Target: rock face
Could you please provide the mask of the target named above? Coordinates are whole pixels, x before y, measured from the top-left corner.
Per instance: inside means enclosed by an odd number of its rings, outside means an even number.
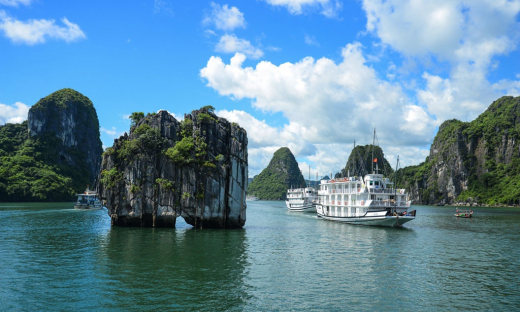
[[[175,227],[176,217],[181,216],[191,225],[197,228],[242,228],[246,220],[246,192],[248,177],[247,146],[247,135],[245,130],[240,127],[214,115],[211,109],[203,109],[187,114],[181,123],[166,111],[148,115],[132,126],[130,133],[115,140],[112,148],[108,148],[104,153],[98,188],[113,225],[134,226]]]
[[[475,120],[468,123],[455,120],[448,120],[441,125],[430,150],[430,154],[422,164],[405,168],[398,172],[402,182],[410,192],[412,202],[422,204],[435,204],[439,203],[450,204],[458,202],[463,202],[469,204],[518,204],[520,199],[520,143],[520,97],[502,97],[491,104],[489,108]]]
[[[296,159],[288,147],[283,147],[275,152],[268,166],[257,176],[254,179],[248,187],[248,194],[256,197],[261,200],[282,200],[286,199],[287,189],[292,188],[305,187],[306,183],[304,178],[299,168]]]
[[[100,138],[99,123],[96,111],[90,99],[75,90],[66,88],[55,92],[44,98],[31,107],[28,114],[28,132],[31,139],[42,138],[46,136],[59,139],[54,148],[51,154],[56,158],[48,160],[54,163],[64,164],[76,167],[85,177],[85,182],[93,184],[98,175],[101,163],[102,145]],[[81,190],[87,186],[83,185]]]

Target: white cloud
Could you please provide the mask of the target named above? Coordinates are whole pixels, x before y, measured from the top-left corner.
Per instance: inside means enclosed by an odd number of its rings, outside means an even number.
[[[427,71],[423,73],[422,77],[426,83],[426,88],[416,90],[418,99],[431,115],[435,116],[438,124],[447,119],[456,118],[466,121],[470,121],[480,114],[494,99],[509,92],[516,93],[515,81],[504,80],[494,84],[488,82],[487,74],[498,65],[492,60],[497,56],[503,55],[515,49],[517,43],[520,24],[517,19],[520,8],[520,1],[499,1],[477,0],[472,1],[454,0],[440,0],[436,1],[418,0],[413,1],[405,0],[363,0],[363,7],[367,15],[367,30],[377,35],[383,44],[392,48],[401,53],[407,58],[415,59],[426,65],[431,61],[448,63],[450,70],[447,77],[437,74],[432,74]]]
[[[28,119],[28,112],[30,107],[21,102],[17,102],[12,106],[6,105],[0,103],[0,125],[8,123],[20,123]]]
[[[319,48],[319,44],[316,40],[314,36],[311,36],[305,33],[304,40],[307,45],[318,46]]]
[[[506,95],[515,96],[520,96],[520,80],[512,81],[507,79],[503,79],[493,85],[493,89],[496,90],[500,90],[500,91],[504,90],[506,91]]]
[[[301,125],[307,133],[307,140],[324,143],[329,142],[350,142],[371,132],[370,129],[379,124],[386,124],[387,131],[382,137],[390,137],[396,135],[400,125],[407,123],[401,107],[406,104],[410,104],[400,86],[379,79],[374,69],[366,65],[359,43],[347,45],[343,50],[343,61],[338,64],[327,58],[315,59],[308,57],[296,63],[285,63],[278,66],[266,61],[258,63],[256,68],[241,67],[246,57],[238,52],[227,65],[219,57],[211,57],[206,67],[201,70],[201,76],[207,80],[207,86],[216,90],[219,94],[237,99],[250,98],[254,106],[265,111],[274,112],[281,112],[295,125]],[[405,136],[408,142],[425,142],[431,137],[432,119],[424,121],[427,126],[423,132]]]
[[[100,132],[103,132],[111,136],[116,137],[116,136],[118,132],[115,127],[110,128],[112,129],[107,129],[103,127],[100,127]]]
[[[263,56],[263,51],[255,47],[247,40],[237,38],[235,35],[230,35],[226,34],[221,37],[219,42],[216,46],[215,50],[218,52],[227,53],[234,53],[239,52],[245,54],[253,59],[257,59]]]
[[[493,55],[504,53],[514,48],[513,41],[506,36],[518,25],[516,16],[520,10],[520,1],[499,1],[475,0],[470,2],[459,0],[440,0],[436,1],[418,0],[413,1],[407,0],[363,0],[363,7],[367,14],[367,30],[376,33],[383,43],[391,46],[398,51],[406,55],[418,56],[431,53],[443,59],[451,61],[459,61],[488,62]]]
[[[0,25],[0,30],[3,30],[5,36],[17,43],[24,43],[30,45],[44,43],[49,38],[58,39],[70,42],[86,38],[86,36],[77,24],[72,23],[66,18],[62,19],[64,26],[60,26],[56,25],[54,20],[47,20],[43,19],[37,20],[30,20],[26,22],[20,21],[7,16],[6,12],[0,12]]]
[[[236,28],[245,28],[246,24],[243,13],[236,7],[228,7],[228,4],[221,6],[213,2],[211,4],[212,10],[211,14],[203,20],[203,24],[213,24],[216,28],[221,30],[228,31],[232,30]]]
[[[172,10],[171,5],[168,1],[162,0],[154,0],[154,13],[157,14],[162,12],[167,14],[169,15],[173,15],[174,13],[173,8]]]
[[[16,7],[21,4],[22,5],[28,6],[33,1],[31,0],[0,0],[0,5],[11,6]]]
[[[298,15],[304,13],[304,9],[320,9],[322,14],[329,18],[336,17],[339,12],[342,8],[341,2],[336,0],[264,0],[268,3],[274,6],[283,6],[287,8],[291,14],[295,14]]]
[[[207,81],[207,86],[213,88],[221,95],[237,99],[251,98],[253,106],[267,112],[280,112],[289,120],[282,128],[274,128],[244,112],[220,112],[225,118],[236,121],[247,129],[251,148],[263,150],[251,155],[262,155],[282,146],[288,146],[297,157],[305,157],[315,163],[320,169],[335,172],[344,166],[354,139],[360,144],[370,144],[373,129],[377,128],[379,140],[382,146],[398,146],[405,149],[412,145],[427,145],[433,138],[433,133],[436,123],[423,108],[410,103],[399,84],[387,82],[379,79],[375,70],[367,65],[361,51],[362,47],[359,43],[347,45],[342,52],[343,60],[338,64],[327,58],[315,59],[308,57],[296,63],[285,63],[278,66],[266,61],[258,63],[255,68],[242,66],[246,56],[239,53],[232,57],[229,64],[225,64],[220,57],[211,57],[206,66],[199,74]]]

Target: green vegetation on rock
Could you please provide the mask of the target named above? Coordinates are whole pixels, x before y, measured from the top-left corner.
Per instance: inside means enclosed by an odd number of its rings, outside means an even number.
[[[487,204],[511,205],[520,203],[520,97],[507,96],[494,101],[485,112],[472,122],[463,122],[456,120],[448,120],[441,125],[432,145],[430,156],[420,165],[407,167],[399,170],[398,174],[400,186],[408,189],[417,194],[415,202],[426,204],[433,204],[439,202],[451,202],[466,201]]]
[[[30,108],[29,120],[19,124],[7,124],[0,127],[0,201],[4,202],[33,201],[70,201],[74,199],[76,193],[83,192],[88,183],[92,185],[99,169],[102,149],[99,137],[99,124],[96,112],[90,100],[78,92],[71,89],[62,89],[42,99]],[[86,157],[85,146],[89,146],[92,158]],[[78,127],[82,131],[75,131],[74,125]]]
[[[383,174],[387,177],[393,178],[393,168],[384,156],[383,150],[378,146],[374,146],[372,154],[372,149],[373,145],[369,144],[370,145],[359,145],[354,148],[349,157],[345,167],[341,172],[335,174],[334,178],[347,177],[350,172],[350,176],[363,176],[368,173],[372,173],[372,164],[374,164],[374,172],[376,169],[376,163],[372,163],[374,159],[377,159],[377,168],[379,169],[378,173]]]
[[[291,188],[305,187],[305,181],[294,156],[288,147],[283,147],[275,152],[268,166],[257,176],[254,179],[248,187],[247,193],[262,200],[281,200],[286,199],[287,190]]]

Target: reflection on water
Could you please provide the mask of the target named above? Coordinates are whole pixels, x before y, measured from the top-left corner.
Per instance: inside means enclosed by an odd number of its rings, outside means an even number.
[[[112,302],[107,306],[117,308],[139,311],[151,306],[158,308],[198,309],[218,306],[221,311],[241,306],[247,299],[247,294],[244,290],[243,282],[247,253],[244,247],[247,241],[243,230],[224,231],[220,230],[199,230],[193,229],[178,231],[170,229],[128,228],[113,227],[109,233],[103,259],[106,263],[103,274],[111,279],[106,289]]]
[[[74,311],[81,310],[130,311],[165,310],[199,311],[374,310],[520,310],[519,240],[520,208],[475,209],[474,219],[456,219],[453,207],[436,207],[416,206],[418,217],[403,228],[378,228],[348,225],[317,219],[315,214],[288,212],[283,202],[248,202],[248,220],[243,230],[196,230],[178,219],[176,229],[125,228],[111,227],[106,210],[78,211],[71,209],[72,204],[0,204],[0,311]]]

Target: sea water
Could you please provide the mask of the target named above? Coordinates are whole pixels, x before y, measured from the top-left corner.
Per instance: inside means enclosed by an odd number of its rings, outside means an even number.
[[[106,210],[79,211],[72,209],[73,203],[0,203],[0,311],[315,311],[397,310],[408,311],[485,310],[508,311],[520,310],[520,208],[474,208],[474,217],[469,219],[455,218],[455,207],[412,206],[417,210],[417,218],[401,228],[385,228],[348,225],[317,219],[315,213],[288,212],[283,202],[247,201],[247,221],[244,228],[239,230],[194,229],[179,218],[176,229],[131,228],[112,227]]]

